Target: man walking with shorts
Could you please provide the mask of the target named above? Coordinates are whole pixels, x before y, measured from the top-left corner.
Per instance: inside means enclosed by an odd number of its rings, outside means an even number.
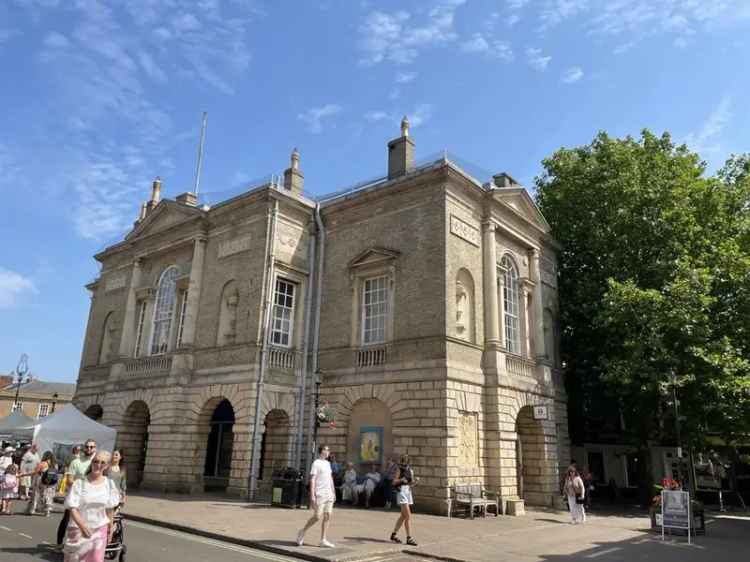
[[[303,528],[299,532],[297,536],[297,545],[301,547],[304,543],[304,534],[322,517],[320,547],[332,548],[336,546],[327,540],[327,532],[335,499],[335,490],[332,475],[331,464],[327,461],[330,452],[328,447],[322,445],[318,448],[319,458],[312,463],[310,474],[310,507],[314,513]]]

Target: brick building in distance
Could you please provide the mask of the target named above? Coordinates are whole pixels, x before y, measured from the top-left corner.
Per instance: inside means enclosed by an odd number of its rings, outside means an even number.
[[[388,143],[388,176],[336,195],[307,198],[296,149],[282,182],[271,182],[211,206],[199,207],[193,192],[161,201],[158,177],[131,233],[94,257],[102,264],[100,276],[88,286],[92,299],[75,402],[86,413],[117,429],[133,485],[164,491],[186,492],[219,488],[235,495],[267,495],[274,468],[307,465],[311,459],[315,393],[336,422],[319,428],[318,441],[329,444],[339,461],[352,460],[362,473],[384,464],[388,456],[408,453],[421,483],[414,491],[420,509],[445,513],[453,484],[479,483],[502,494],[511,510],[520,510],[524,502],[550,506],[559,495],[559,472],[569,459],[566,405],[557,341],[556,247],[546,222],[526,190],[505,173],[477,179],[446,157],[417,167],[406,117],[399,137]]]
[[[7,416],[18,409],[31,418],[38,419],[44,417],[71,403],[75,392],[75,385],[68,383],[47,382],[33,378],[22,383],[20,390],[12,375],[0,375],[0,418]],[[15,401],[18,390],[18,402]]]

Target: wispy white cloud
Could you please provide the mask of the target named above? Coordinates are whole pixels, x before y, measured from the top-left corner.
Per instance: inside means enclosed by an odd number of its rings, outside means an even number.
[[[539,16],[540,22],[540,30],[543,31],[555,26],[568,19],[585,12],[589,4],[589,0],[546,0]]]
[[[489,39],[481,33],[475,33],[472,37],[461,45],[461,49],[465,52],[470,53],[484,53],[502,60],[506,62],[511,62],[514,58],[514,54],[511,46],[508,42],[500,40]]]
[[[14,29],[0,28],[0,44],[1,44],[21,35],[20,31]]]
[[[567,69],[563,74],[561,81],[566,84],[572,84],[579,81],[584,77],[584,73],[582,69],[578,66],[574,66]]]
[[[412,82],[417,76],[417,72],[410,72],[401,72],[397,73],[395,79],[396,83],[400,84],[404,84]]]
[[[0,268],[0,309],[4,309],[11,308],[17,305],[22,296],[27,293],[36,293],[37,290],[32,280],[17,272],[1,267]]]
[[[700,154],[707,154],[716,153],[721,151],[721,136],[726,126],[732,117],[732,97],[729,95],[725,95],[711,113],[699,131],[689,133],[682,141]]]
[[[541,49],[535,48],[527,48],[526,53],[526,58],[529,65],[534,69],[538,71],[545,71],[550,62],[552,57],[548,55],[543,55]]]
[[[417,128],[428,122],[432,117],[434,113],[434,105],[429,103],[417,104],[410,112],[405,113],[412,128]],[[400,122],[403,114],[378,109],[367,111],[364,115],[364,119],[371,123],[375,123],[386,122],[395,124]]]
[[[52,31],[44,38],[43,44],[46,48],[51,49],[62,49],[67,48],[70,44],[69,39],[64,35],[56,31]]]
[[[359,29],[360,34],[359,45],[364,54],[360,61],[364,65],[373,65],[386,61],[399,64],[408,64],[415,60],[421,49],[455,41],[458,37],[454,27],[454,17],[456,9],[465,3],[465,0],[438,0],[436,4],[429,10],[422,21],[416,22],[412,14],[403,10],[390,13],[375,11],[368,14]]]
[[[505,22],[508,27],[512,27],[521,21],[521,17],[520,13],[525,6],[529,3],[529,0],[506,0],[506,10],[507,15],[505,19]]]
[[[298,118],[307,124],[307,127],[310,132],[316,134],[322,132],[323,128],[323,120],[332,117],[341,112],[342,109],[340,105],[331,103],[318,108],[311,108],[302,113],[298,114]]]

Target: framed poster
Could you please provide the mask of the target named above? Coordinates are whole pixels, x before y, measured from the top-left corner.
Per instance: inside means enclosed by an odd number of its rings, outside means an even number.
[[[383,427],[373,427],[361,427],[359,439],[359,464],[382,464],[383,434]]]
[[[688,541],[690,545],[691,537],[690,506],[690,497],[688,492],[673,490],[663,490],[661,494],[662,502],[662,540],[664,540],[664,533],[666,528],[683,529],[687,531]]]
[[[545,420],[549,419],[548,408],[546,405],[540,405],[536,406],[533,406],[533,418],[536,420]]]

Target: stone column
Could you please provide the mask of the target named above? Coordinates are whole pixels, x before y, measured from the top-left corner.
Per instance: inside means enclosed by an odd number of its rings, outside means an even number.
[[[122,325],[119,352],[119,357],[132,357],[134,349],[134,342],[135,332],[137,328],[136,321],[137,312],[136,291],[141,281],[141,259],[136,259],[133,265],[128,292],[124,316]]]
[[[206,238],[202,237],[195,238],[188,288],[187,302],[183,324],[182,340],[181,345],[182,348],[191,348],[194,344],[199,304],[201,291],[203,272],[203,267],[205,255]]]
[[[482,223],[483,231],[483,244],[484,296],[484,313],[485,347],[498,347],[500,342],[498,320],[498,299],[497,268],[495,234],[495,224],[488,220]]]
[[[521,355],[527,358],[531,358],[530,331],[529,332],[530,325],[529,318],[530,314],[529,301],[530,289],[527,283],[524,282],[521,290],[522,299],[520,311],[523,316],[521,319],[521,344],[522,346]]]
[[[545,359],[549,356],[549,352],[545,349],[546,344],[544,336],[544,322],[542,285],[541,264],[541,255],[539,249],[533,249],[530,253],[529,257],[533,265],[533,279],[535,283],[532,297],[534,324],[533,331],[535,343],[534,352],[537,360]]]

